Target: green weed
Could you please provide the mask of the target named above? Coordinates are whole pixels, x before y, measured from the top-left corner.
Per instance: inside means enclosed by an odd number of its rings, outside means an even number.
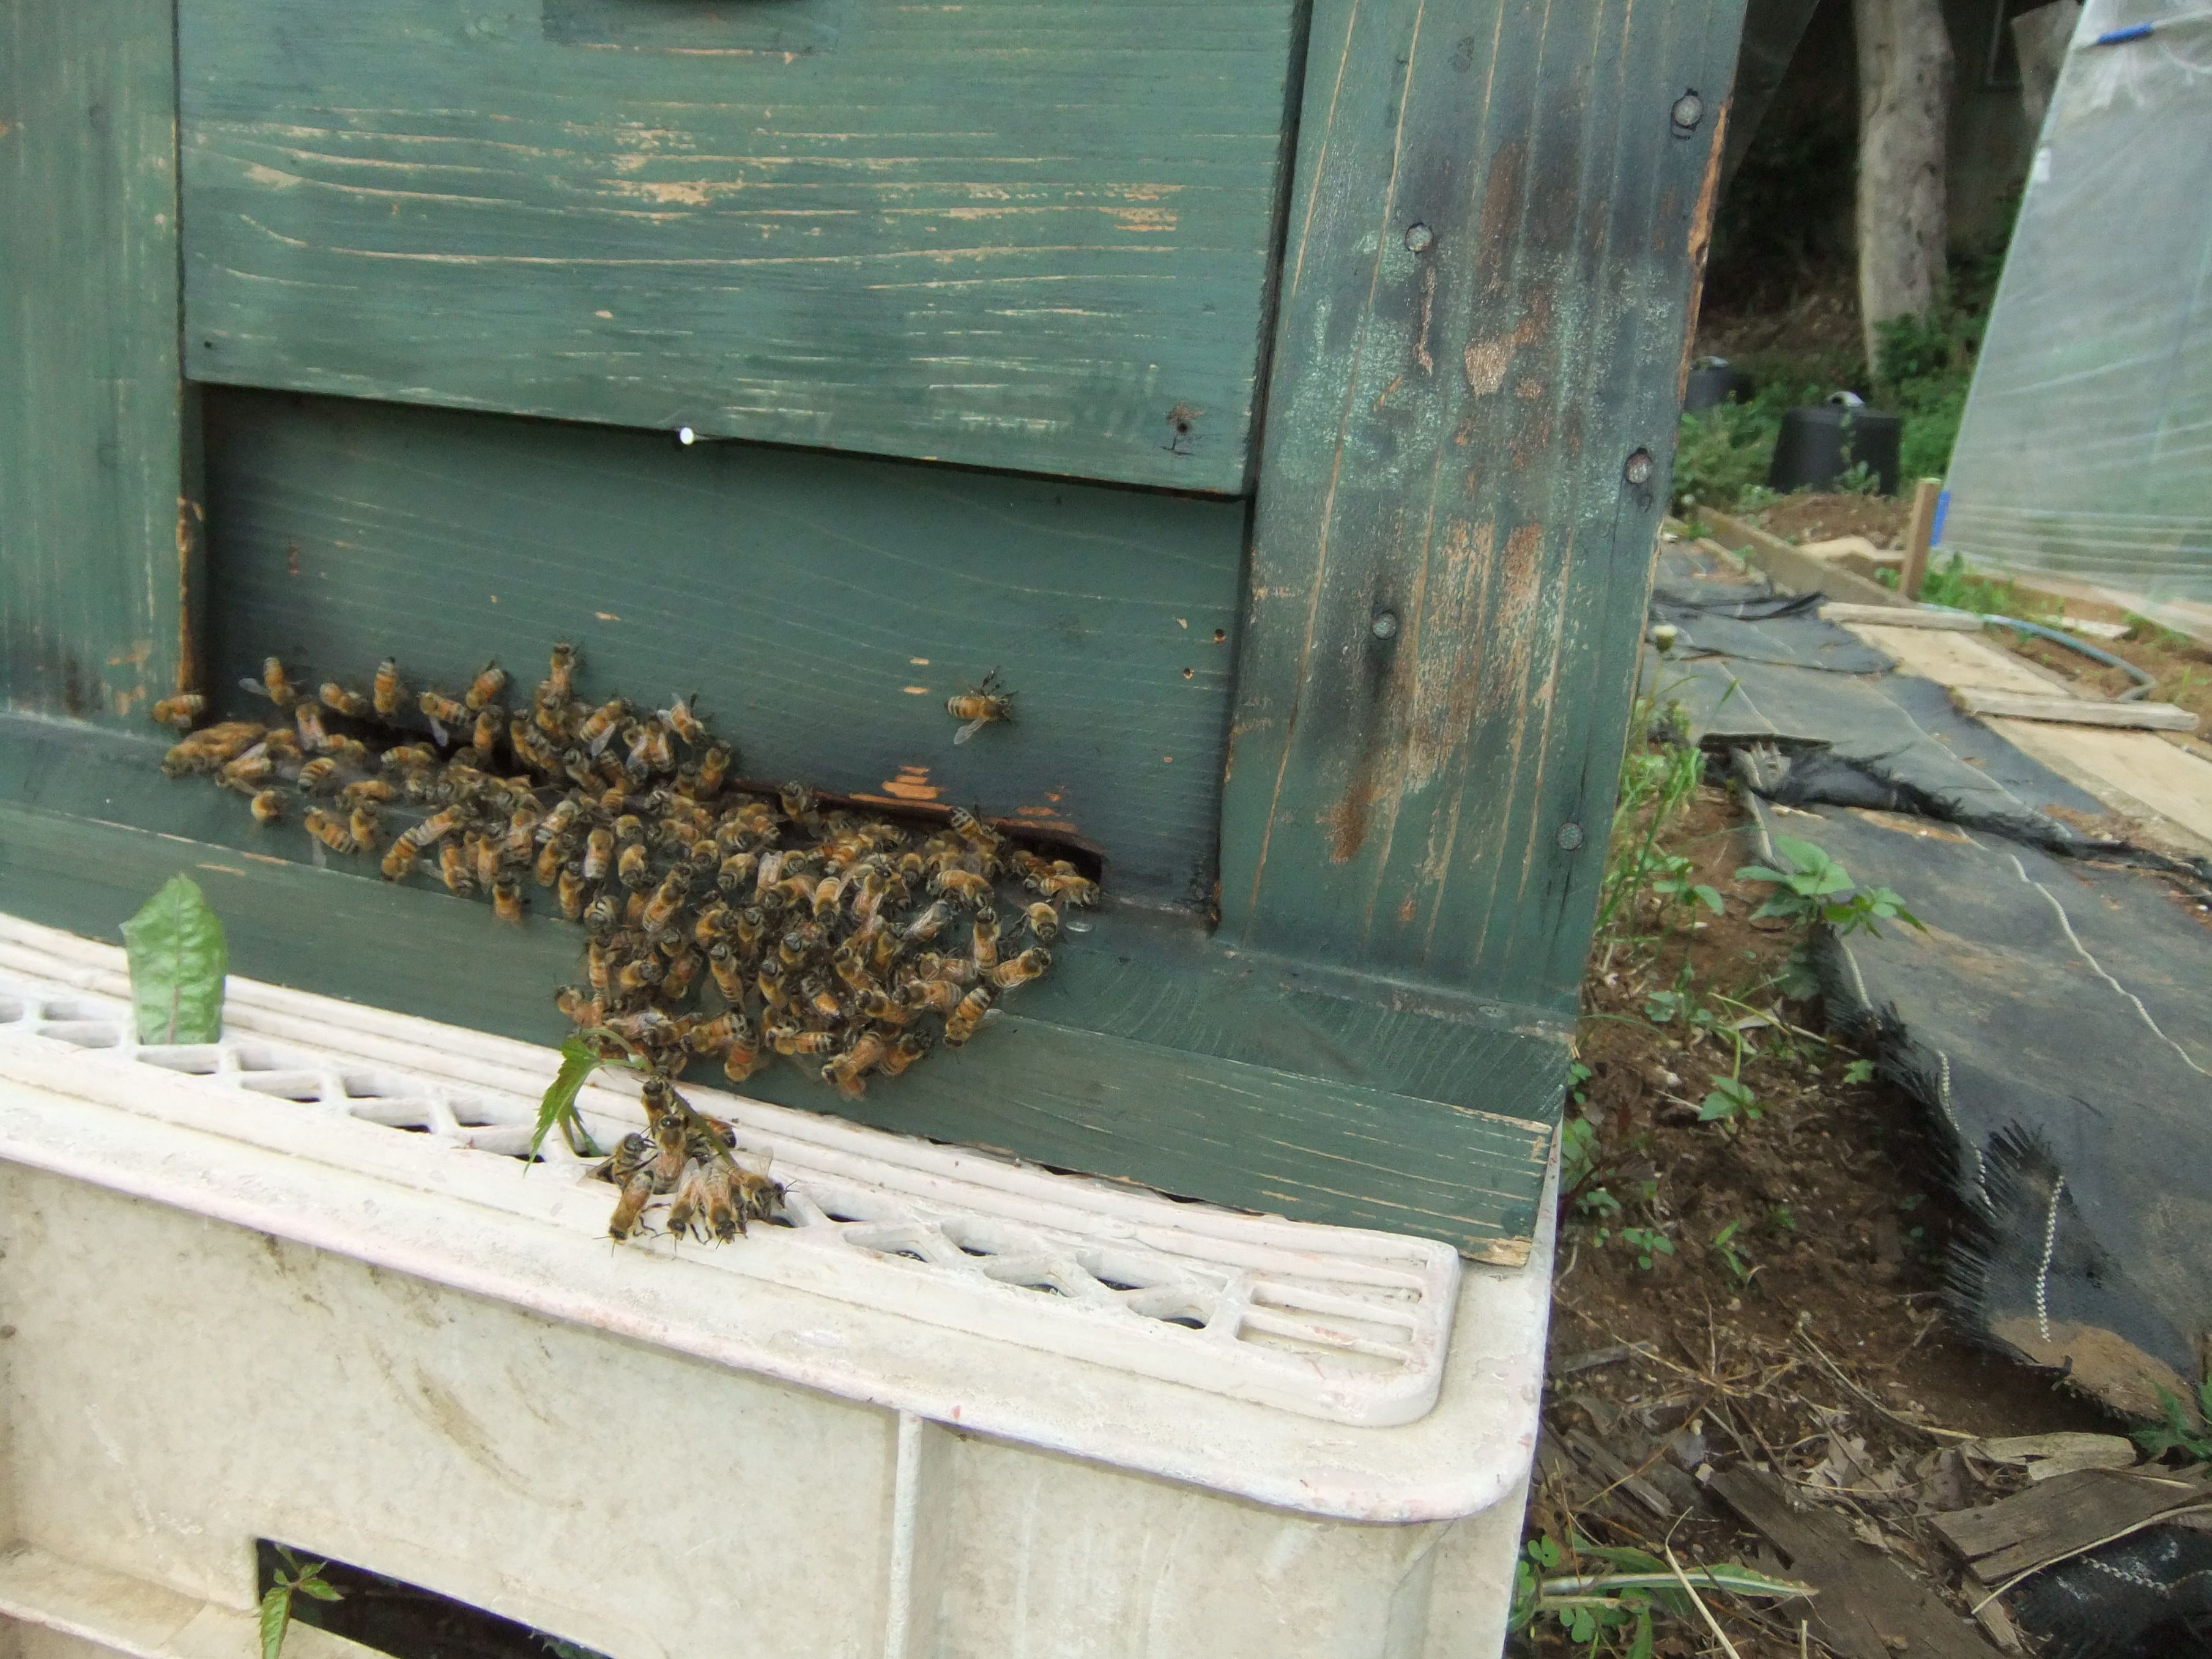
[[[1650,1227],[1632,1226],[1620,1229],[1619,1236],[1622,1243],[1638,1254],[1639,1269],[1649,1271],[1653,1267],[1656,1258],[1661,1255],[1673,1255],[1675,1252],[1674,1243],[1662,1230]]]
[[[1713,1237],[1711,1246],[1740,1289],[1747,1287],[1760,1268],[1750,1263],[1746,1247],[1735,1242],[1744,1224],[1740,1218],[1729,1223]]]
[[[2179,1451],[2192,1463],[2212,1462],[2212,1379],[2208,1379],[2197,1388],[2198,1421],[2192,1423],[2185,1403],[2164,1386],[2154,1386],[2166,1419],[2161,1424],[2134,1431],[2132,1437],[2148,1457],[2160,1458],[2172,1451]]]
[[[261,1659],[278,1659],[292,1619],[294,1596],[302,1595],[330,1603],[343,1599],[343,1593],[322,1577],[327,1563],[318,1561],[301,1565],[289,1549],[279,1544],[276,1547],[285,1565],[274,1573],[274,1582],[259,1603],[258,1618]]]
[[[1762,1115],[1755,1093],[1737,1077],[1714,1077],[1712,1085],[1699,1106],[1698,1121],[1702,1122],[1733,1122],[1741,1120],[1755,1121]]]
[[[1782,1599],[1806,1594],[1806,1589],[1733,1564],[1675,1569],[1669,1562],[1635,1548],[1601,1547],[1577,1535],[1572,1540],[1576,1555],[1602,1564],[1606,1571],[1592,1573],[1556,1574],[1567,1553],[1549,1535],[1528,1540],[1516,1565],[1509,1626],[1524,1635],[1533,1634],[1539,1623],[1554,1620],[1568,1641],[1583,1649],[1587,1659],[1650,1659],[1655,1644],[1654,1615],[1689,1618],[1696,1612],[1684,1581],[1700,1591],[1765,1599]]]
[[[1819,846],[1791,836],[1773,836],[1774,852],[1791,867],[1780,870],[1764,866],[1747,866],[1737,870],[1737,879],[1774,883],[1778,889],[1752,915],[1754,921],[1778,915],[1802,927],[1820,923],[1845,936],[1863,931],[1879,936],[1878,921],[1897,920],[1924,933],[1925,926],[1907,908],[1900,896],[1884,887],[1856,888],[1847,869]]]

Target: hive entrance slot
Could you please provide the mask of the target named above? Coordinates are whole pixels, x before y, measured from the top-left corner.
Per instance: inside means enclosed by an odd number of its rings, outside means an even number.
[[[605,1659],[593,1650],[422,1587],[264,1539],[257,1540],[258,1595],[264,1597],[279,1584],[279,1572],[289,1582],[307,1565],[321,1563],[317,1577],[339,1595],[333,1601],[309,1593],[295,1593],[290,1599],[291,1617],[298,1622],[401,1659],[448,1659],[465,1653],[473,1659],[544,1659],[555,1653],[570,1659]]]

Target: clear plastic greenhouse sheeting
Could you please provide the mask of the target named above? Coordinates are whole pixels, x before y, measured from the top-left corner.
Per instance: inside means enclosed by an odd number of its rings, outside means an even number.
[[[1985,337],[1952,464],[1941,545],[1990,565],[2062,579],[2104,592],[2171,626],[2212,639],[2212,0],[2090,0],[2076,28],[2044,130]]]

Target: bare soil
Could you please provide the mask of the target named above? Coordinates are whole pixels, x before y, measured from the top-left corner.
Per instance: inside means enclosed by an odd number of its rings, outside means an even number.
[[[1910,501],[1899,498],[1845,493],[1793,495],[1751,515],[1754,520],[1777,536],[1802,544],[1850,535],[1864,536],[1879,549],[1902,547],[1910,513]]]
[[[1960,1451],[1977,1437],[2069,1431],[2124,1432],[2102,1409],[2043,1374],[1975,1346],[1950,1323],[1942,1269],[1951,1240],[1971,1222],[1943,1183],[1944,1156],[1917,1103],[1887,1082],[1848,1080],[1854,1054],[1826,1042],[1819,1002],[1784,1000],[1775,985],[1802,936],[1778,921],[1747,919],[1770,889],[1735,875],[1752,857],[1741,807],[1729,790],[1707,785],[1666,839],[1726,901],[1726,916],[1644,914],[1593,951],[1579,1050],[1590,1072],[1578,1110],[1598,1134],[1591,1175],[1564,1200],[1542,1451],[1528,1533],[1655,1549],[1668,1537],[1680,1558],[1781,1568],[1780,1559],[1710,1505],[1686,1501],[1671,1521],[1632,1499],[1607,1454],[1680,1494],[1699,1464],[1749,1463],[1769,1469],[1801,1497],[1832,1508],[1960,1607],[1955,1568],[1926,1524],[1930,1514],[1994,1499],[2021,1478]],[[1742,1659],[1826,1650],[1790,1621],[1713,1598]],[[1654,1016],[1653,994],[1704,987],[1707,1007],[1748,1026],[1740,1068],[1727,1034]],[[1731,1073],[1753,1090],[1760,1115],[1732,1122],[1699,1122],[1699,1102]],[[1662,1621],[1656,1652],[1681,1656],[1718,1650],[1698,1625]],[[1528,1652],[1580,1652],[1554,1624],[1537,1628]],[[1624,1226],[1663,1235],[1672,1251],[1622,1237]]]

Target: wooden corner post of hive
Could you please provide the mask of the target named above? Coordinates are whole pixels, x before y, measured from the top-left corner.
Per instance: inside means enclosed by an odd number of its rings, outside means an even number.
[[[1504,0],[1340,0],[1315,9],[1287,229],[1243,653],[1223,813],[1221,902],[1224,939],[1561,1015],[1572,1008],[1603,863],[1657,528],[1664,507],[1741,12],[1739,0],[1662,7],[1528,8]]]

